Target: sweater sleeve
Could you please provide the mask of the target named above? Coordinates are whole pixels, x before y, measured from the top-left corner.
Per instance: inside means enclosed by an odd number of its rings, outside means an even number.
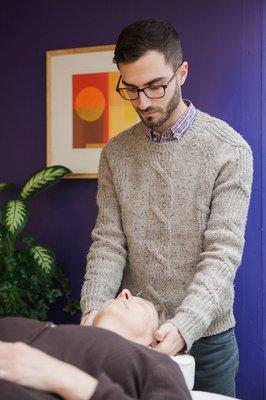
[[[127,252],[126,247],[126,239],[123,231],[120,208],[115,189],[112,179],[112,175],[104,149],[102,150],[100,162],[98,181],[97,204],[99,209],[96,224],[92,234],[93,243],[87,256],[87,264],[84,284],[83,284],[81,296],[81,306],[83,313],[91,309],[98,309],[107,300],[114,297],[120,285],[126,261]]]
[[[252,154],[248,147],[234,146],[232,157],[228,158],[220,170],[214,185],[211,204],[209,220],[204,234],[203,251],[200,256],[194,277],[188,289],[187,294],[177,311],[175,317],[170,320],[178,329],[182,335],[187,345],[187,352],[191,347],[193,342],[203,336],[210,324],[221,316],[229,315],[232,306],[233,292],[233,282],[237,268],[241,261],[244,243],[244,236],[251,190],[253,169]]]

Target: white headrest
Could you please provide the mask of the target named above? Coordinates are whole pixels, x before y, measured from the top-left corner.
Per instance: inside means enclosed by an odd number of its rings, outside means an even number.
[[[179,366],[184,377],[186,383],[190,391],[191,390],[192,390],[194,385],[195,375],[195,362],[194,358],[190,355],[186,354],[181,354],[183,355],[178,355],[171,357],[172,360],[176,362]]]

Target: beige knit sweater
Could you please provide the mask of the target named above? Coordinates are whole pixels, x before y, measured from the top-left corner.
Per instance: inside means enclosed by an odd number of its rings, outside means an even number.
[[[162,321],[169,320],[178,328],[187,344],[188,351],[194,342],[201,337],[219,333],[234,326],[235,322],[232,309],[234,296],[233,281],[242,256],[244,241],[244,235],[251,189],[253,171],[251,150],[243,138],[224,122],[197,110],[195,121],[182,138],[168,143],[154,143],[147,137],[144,125],[140,123],[117,136],[106,145],[102,152],[99,171],[99,182],[97,199],[99,212],[95,228],[92,233],[93,243],[87,258],[87,269],[82,290],[81,304],[83,311],[100,307],[106,300],[114,297],[120,287],[129,288],[133,294],[142,291],[141,296],[155,303]]]

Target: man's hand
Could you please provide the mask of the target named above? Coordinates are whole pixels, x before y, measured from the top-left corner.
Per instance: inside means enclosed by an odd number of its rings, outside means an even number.
[[[68,400],[89,400],[92,396],[96,388],[98,381],[90,375],[69,364],[61,361],[37,349],[20,342],[12,343],[0,342],[0,358],[1,362],[0,375],[0,379],[4,379],[27,387],[43,391],[51,392],[57,394],[62,398]]]
[[[93,320],[96,315],[98,311],[96,310],[92,310],[92,311],[84,316],[81,320],[80,325],[87,326],[91,326],[93,322]]]
[[[159,329],[154,333],[154,337],[157,342],[159,342],[153,349],[170,356],[174,356],[175,355],[182,350],[185,346],[186,345],[184,340],[177,328],[172,324],[168,322],[162,325],[161,325]]]
[[[44,353],[21,342],[12,343],[0,342],[0,349],[1,371],[0,377],[18,384],[41,390],[45,390],[49,391],[51,389],[50,384],[50,375],[56,375],[59,361]]]

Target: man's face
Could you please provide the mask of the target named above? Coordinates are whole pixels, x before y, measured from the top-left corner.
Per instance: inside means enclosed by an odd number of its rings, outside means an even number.
[[[178,80],[183,84],[187,73],[187,63],[184,63],[177,72],[175,76],[166,88],[164,97],[157,99],[150,99],[142,92],[139,93],[139,98],[135,100],[130,100],[133,106],[145,125],[152,129],[154,129],[158,132],[162,132],[175,123],[179,116],[179,107],[181,99],[181,89]],[[141,58],[134,62],[118,64],[121,75],[121,81],[124,87],[129,88],[137,88],[141,89],[150,86],[166,84],[175,72],[170,64],[166,64],[164,55],[156,51],[147,51]]]
[[[93,325],[98,326],[101,319],[106,319],[109,323],[114,324],[119,328],[119,333],[123,336],[132,340],[139,342],[139,343],[148,345],[152,338],[153,333],[158,327],[158,315],[153,304],[137,296],[133,296],[128,289],[124,289],[117,297],[106,302],[94,318]]]

